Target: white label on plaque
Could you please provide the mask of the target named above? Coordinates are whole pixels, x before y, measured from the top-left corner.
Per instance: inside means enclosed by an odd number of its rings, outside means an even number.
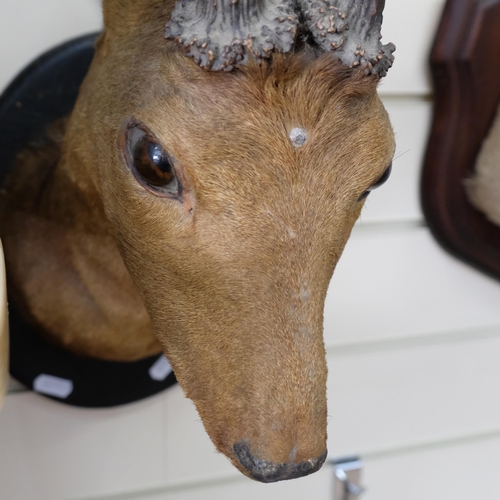
[[[154,364],[150,367],[149,372],[151,379],[158,381],[164,381],[173,371],[170,364],[163,354],[161,355]]]
[[[34,391],[43,394],[64,399],[65,399],[72,393],[74,388],[73,383],[71,380],[45,374],[41,374],[34,380],[33,387]]]

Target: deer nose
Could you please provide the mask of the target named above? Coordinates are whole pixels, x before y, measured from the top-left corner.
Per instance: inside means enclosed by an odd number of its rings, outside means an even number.
[[[319,470],[325,461],[327,454],[327,449],[319,457],[302,462],[276,463],[265,460],[255,458],[246,443],[236,443],[233,447],[236,456],[251,478],[264,483],[270,483],[284,480],[293,479],[309,475]]]

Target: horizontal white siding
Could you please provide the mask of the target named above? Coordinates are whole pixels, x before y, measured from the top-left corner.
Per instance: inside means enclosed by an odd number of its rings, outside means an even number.
[[[0,90],[4,87],[24,66],[47,49],[76,36],[100,30],[102,26],[100,4],[98,0],[13,0],[0,0],[0,47],[4,48],[2,52],[2,67],[0,71]],[[384,43],[393,42],[397,45],[397,63],[381,86],[381,93],[386,94],[413,95],[427,95],[430,91],[429,79],[425,63],[444,0],[387,0],[384,27]]]
[[[442,441],[408,449],[398,453],[386,453],[365,457],[364,484],[370,485],[362,498],[366,500],[386,500],[390,499],[419,500],[495,499],[498,491],[498,463],[500,463],[500,433],[490,432],[467,439]],[[316,500],[332,500],[332,466],[328,463],[320,472],[310,478],[270,485],[262,485],[237,477],[211,482],[194,483],[181,490],[174,488],[160,488],[145,492],[113,496],[95,500],[230,500],[237,498],[241,500],[275,500],[279,498],[290,500],[302,500],[312,498]]]
[[[63,500],[153,487],[162,484],[164,473],[164,438],[165,422],[163,417],[164,395],[124,408],[108,410],[85,410],[67,407],[31,393],[27,393],[9,395],[0,417],[0,498],[8,500]]]
[[[468,440],[441,442],[396,454],[389,454],[366,459],[365,483],[370,486],[363,500],[386,500],[390,499],[413,500],[444,500],[495,499],[500,496],[500,488],[498,484],[498,465],[500,461],[500,432],[483,434]]]
[[[36,57],[53,47],[72,38],[82,35],[101,30],[102,20],[99,0],[0,0],[0,41],[2,66],[0,70],[0,90],[4,88],[12,79],[21,70]]]
[[[430,78],[427,63],[430,50],[445,1],[441,0],[386,0],[386,8],[384,12],[383,43],[392,42],[396,44],[396,61],[387,78],[382,83],[380,89],[382,94],[410,96],[421,95],[428,95],[431,91]]]
[[[408,338],[421,335],[446,333],[452,331],[468,331],[491,326],[500,326],[500,284],[449,256],[435,243],[426,227],[403,227],[380,226],[355,230],[340,261],[330,287],[325,314],[325,334],[327,345],[332,346],[353,343]]]
[[[500,460],[500,404],[495,396],[500,388],[500,284],[448,256],[436,245],[424,223],[419,200],[419,178],[432,111],[431,90],[426,61],[444,0],[387,0],[383,40],[397,43],[397,63],[381,86],[381,93],[395,129],[398,145],[393,175],[385,187],[372,194],[334,275],[325,313],[325,334],[329,366],[329,442],[330,458],[357,453],[365,459],[366,500],[468,500],[472,498],[495,498],[500,495],[496,467]],[[331,465],[309,478],[273,485],[261,485],[243,478],[224,457],[216,454],[193,407],[177,387],[146,401],[110,410],[84,410],[61,405],[27,392],[14,382],[0,418],[0,500],[170,500],[331,499],[332,474]],[[2,15],[0,19],[0,46],[12,47],[0,69],[0,89],[29,60],[53,44],[100,27],[99,1],[89,0],[0,0]]]
[[[239,476],[221,480],[217,482],[210,481],[197,484],[192,484],[182,489],[166,487],[146,494],[134,493],[129,495],[116,497],[116,500],[124,500],[128,499],[139,500],[208,500],[274,500],[278,499],[295,500],[304,500],[312,497],[316,500],[332,500],[331,488],[332,482],[332,473],[331,466],[324,465],[324,469],[312,476],[304,478],[299,481],[288,481],[279,483],[264,485]],[[109,498],[104,500],[114,500]]]

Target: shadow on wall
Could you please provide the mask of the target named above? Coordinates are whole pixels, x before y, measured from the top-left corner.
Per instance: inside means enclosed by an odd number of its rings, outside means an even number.
[[[0,410],[3,404],[5,395],[7,390],[8,378],[8,333],[7,310],[6,294],[5,273],[5,267],[4,263],[3,250],[0,243]]]

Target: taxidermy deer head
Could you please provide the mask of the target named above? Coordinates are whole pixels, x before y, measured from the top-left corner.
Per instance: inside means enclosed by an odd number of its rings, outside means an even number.
[[[318,470],[326,458],[326,359],[322,333],[324,301],[332,274],[368,193],[387,179],[394,151],[393,131],[375,88],[392,64],[394,46],[379,43],[384,0],[219,0],[183,0],[175,4],[161,0],[104,0],[105,29],[97,44],[95,58],[65,133],[61,159],[53,169],[39,166],[54,164],[41,155],[28,157],[10,184],[10,214],[3,230],[11,284],[18,301],[53,340],[80,354],[118,360],[136,359],[164,350],[186,395],[193,400],[215,446],[244,474],[259,481],[270,482],[303,476]]]

